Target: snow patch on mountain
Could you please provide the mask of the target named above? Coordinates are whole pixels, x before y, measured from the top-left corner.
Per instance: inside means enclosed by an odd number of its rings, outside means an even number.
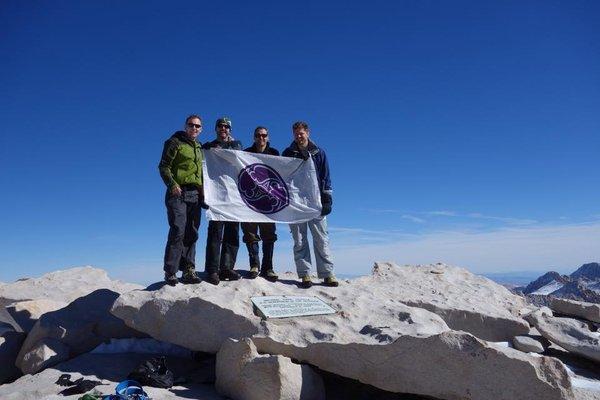
[[[562,283],[554,280],[542,287],[531,293],[529,294],[538,295],[548,295],[562,288],[565,285]]]

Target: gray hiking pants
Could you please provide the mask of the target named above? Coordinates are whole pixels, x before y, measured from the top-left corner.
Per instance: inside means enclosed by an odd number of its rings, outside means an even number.
[[[323,279],[333,275],[333,264],[329,246],[326,217],[321,217],[302,223],[289,225],[294,242],[294,258],[296,265],[298,276],[302,277],[310,274],[311,260],[309,243],[308,242],[308,229],[309,227],[312,235],[318,278]]]
[[[198,238],[198,231],[200,223],[200,217],[199,194],[197,188],[190,189],[183,187],[181,196],[175,196],[167,192],[165,198],[168,220],[170,227],[164,257],[164,271],[169,274],[175,274],[179,270],[184,270],[188,268],[195,268],[196,242]]]

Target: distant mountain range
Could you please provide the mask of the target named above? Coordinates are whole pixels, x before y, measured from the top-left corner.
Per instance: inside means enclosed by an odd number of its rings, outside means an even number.
[[[525,286],[512,287],[511,290],[526,296],[535,303],[546,303],[546,297],[551,296],[595,303],[600,303],[600,264],[595,262],[583,265],[570,275],[562,275],[554,271],[547,272]]]

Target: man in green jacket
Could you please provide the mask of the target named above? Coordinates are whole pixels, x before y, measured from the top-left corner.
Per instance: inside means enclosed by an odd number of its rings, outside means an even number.
[[[176,274],[178,270],[183,270],[182,283],[200,283],[200,278],[196,275],[195,266],[195,260],[196,244],[200,222],[200,208],[204,206],[202,182],[202,156],[201,144],[196,140],[202,129],[202,122],[199,115],[190,115],[185,122],[184,131],[177,131],[165,142],[159,166],[160,174],[167,188],[165,201],[170,229],[165,250],[164,262],[165,282],[174,287],[178,281]]]

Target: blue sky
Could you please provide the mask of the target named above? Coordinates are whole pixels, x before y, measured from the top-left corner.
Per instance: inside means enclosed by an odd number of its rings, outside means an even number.
[[[390,260],[400,264],[442,261],[482,272],[556,269],[568,273],[586,261],[600,261],[600,172],[597,161],[600,139],[600,3],[593,1],[368,1],[349,5],[344,2],[251,2],[63,1],[41,2],[8,0],[0,3],[0,183],[4,189],[0,201],[0,282],[78,265],[92,265],[107,269],[112,276],[143,282],[161,279],[162,258],[167,227],[162,184],[156,169],[164,140],[182,126],[185,115],[198,112],[206,121],[200,141],[214,138],[214,119],[225,114],[233,119],[233,135],[249,146],[253,127],[265,124],[270,130],[272,145],[281,150],[291,142],[291,123],[300,119],[310,122],[313,140],[326,149],[331,164],[335,208],[328,221],[338,274],[367,274],[375,260]],[[281,225],[276,260],[278,270],[294,270],[288,227]],[[197,266],[203,267],[206,221],[202,223]],[[247,250],[241,248],[238,267],[247,268]]]

